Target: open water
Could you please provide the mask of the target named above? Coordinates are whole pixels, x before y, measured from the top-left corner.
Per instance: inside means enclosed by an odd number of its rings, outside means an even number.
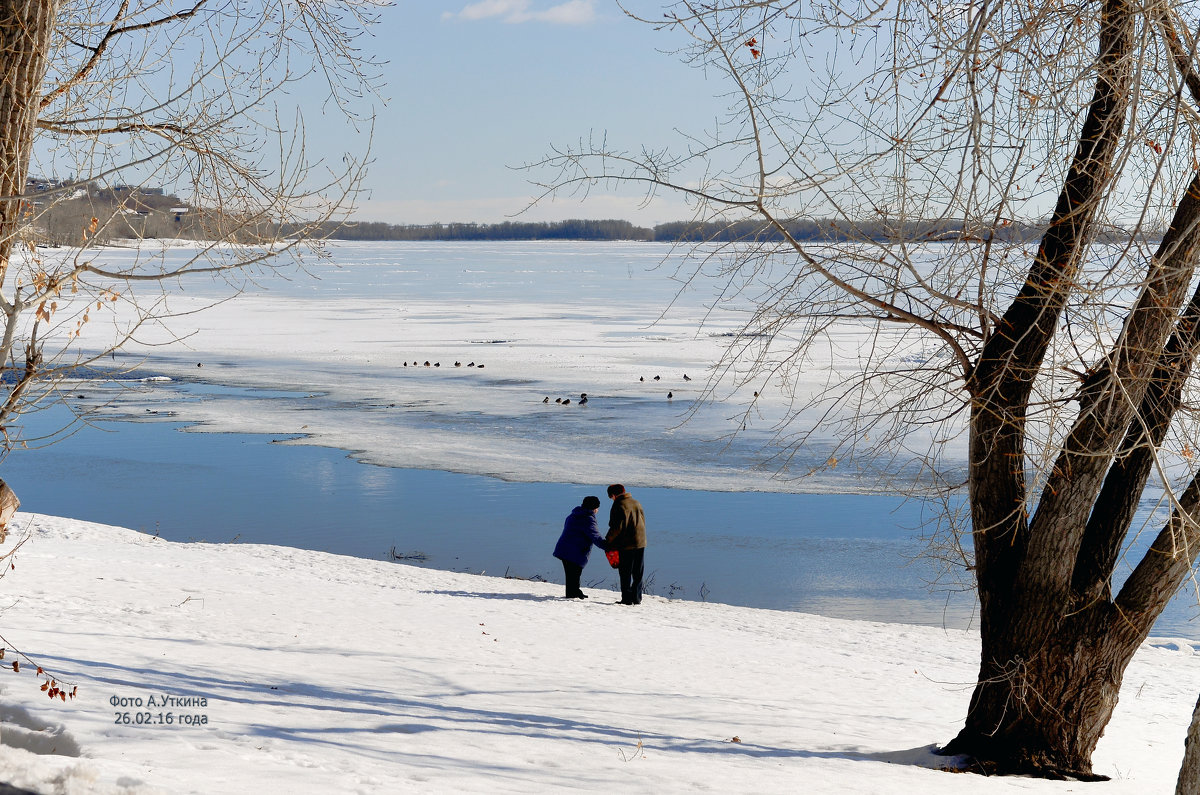
[[[344,452],[323,447],[279,444],[270,435],[187,432],[179,421],[151,419],[102,420],[49,447],[16,453],[6,470],[7,479],[20,496],[25,510],[124,526],[171,540],[276,544],[374,559],[406,556],[407,563],[462,571],[562,581],[561,565],[550,555],[566,515],[588,492],[603,497],[603,484],[513,483],[475,475],[385,467],[358,462]],[[937,574],[914,533],[921,519],[919,506],[894,498],[858,495],[707,492],[675,489],[635,489],[648,515],[647,569],[654,594],[874,620],[967,627],[974,607],[970,595],[930,591],[926,584]],[[616,588],[616,577],[597,550],[584,573],[584,581],[600,588]],[[220,400],[222,389],[196,384],[181,386]],[[45,414],[39,419],[49,424],[63,418]]]
[[[561,582],[561,567],[550,554],[566,515],[588,492],[603,497],[603,484],[514,483],[476,475],[386,467],[359,462],[345,452],[317,446],[283,445],[269,435],[188,431],[183,423],[161,418],[102,419],[49,448],[18,452],[5,471],[27,510],[124,526],[175,541],[276,544],[374,559],[405,558],[405,564]],[[923,540],[921,506],[893,497],[866,495],[717,492],[659,488],[635,490],[648,515],[647,569],[653,593],[669,597],[809,612],[835,617],[964,628],[973,625],[974,595],[950,582],[935,583],[940,573]],[[1194,598],[1182,593],[1159,621],[1155,634],[1199,639]],[[617,579],[597,550],[583,575],[591,587],[615,589]],[[202,384],[177,386],[218,401],[225,392],[249,393]],[[48,412],[38,421],[62,420]]]

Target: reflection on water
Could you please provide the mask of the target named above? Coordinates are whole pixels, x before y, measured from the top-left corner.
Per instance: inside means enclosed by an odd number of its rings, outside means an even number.
[[[358,463],[342,452],[325,448],[274,444],[269,436],[183,432],[177,423],[159,420],[136,422],[105,421],[44,450],[16,452],[7,462],[4,475],[21,497],[24,510],[125,526],[174,540],[279,544],[374,559],[386,559],[393,548],[400,554],[423,553],[429,567],[561,581],[561,568],[550,554],[566,513],[588,493],[603,496],[604,484],[509,483],[490,478],[435,471],[394,469]],[[654,594],[878,621],[968,627],[974,617],[974,597],[952,586],[930,591],[937,567],[922,555],[920,506],[883,496],[732,493],[640,488],[626,483],[648,511],[647,570]],[[1193,602],[1178,597],[1154,633],[1200,639],[1189,619],[1196,613]],[[582,579],[594,588],[616,588],[615,575],[597,552]]]

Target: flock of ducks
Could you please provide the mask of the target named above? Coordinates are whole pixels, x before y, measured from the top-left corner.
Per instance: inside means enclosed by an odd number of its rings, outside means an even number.
[[[587,393],[581,393],[576,405],[582,406],[588,404],[588,397]],[[572,404],[572,398],[556,398],[553,403],[564,405],[568,405]],[[551,402],[549,396],[546,396],[543,401],[543,404],[547,404]]]
[[[572,398],[555,398],[553,402],[562,405],[572,405]],[[576,404],[581,406],[588,404],[588,398],[587,393],[581,393],[579,398]],[[673,400],[674,396],[673,391],[668,391],[667,396],[667,400]],[[661,381],[661,375],[654,375],[651,380],[657,382]],[[682,377],[685,382],[694,380],[685,373]],[[549,396],[543,398],[543,404],[548,404],[552,401]],[[646,382],[645,376],[640,376],[639,382]],[[755,397],[759,396],[756,391]]]
[[[440,361],[432,363],[428,360],[424,361],[423,365],[414,359],[411,366],[415,367],[419,366],[430,367],[441,367]],[[465,366],[470,368],[485,369],[485,364],[477,364],[473,361],[465,365]],[[453,365],[455,367],[463,367],[462,361],[455,361]],[[406,367],[410,366],[408,361],[404,361],[402,366]]]
[[[576,401],[571,398],[554,398],[553,403],[561,405],[577,405],[582,406],[588,404],[588,394],[583,392]],[[422,363],[413,359],[411,366],[416,367],[427,367],[440,368],[442,363],[426,360]],[[470,368],[484,369],[485,365],[481,363],[477,365],[473,360],[464,366]],[[673,391],[668,391],[666,400],[673,400],[674,396]],[[681,377],[686,382],[693,380],[690,376],[685,373]],[[543,404],[551,404],[551,397],[547,396],[542,400]],[[654,375],[651,380],[657,382],[661,381],[661,375]],[[464,367],[461,361],[454,361],[453,367]],[[411,363],[407,360],[403,362],[403,367],[409,367]],[[639,376],[639,381],[644,383],[647,379],[643,376]],[[757,391],[754,397],[758,397]]]

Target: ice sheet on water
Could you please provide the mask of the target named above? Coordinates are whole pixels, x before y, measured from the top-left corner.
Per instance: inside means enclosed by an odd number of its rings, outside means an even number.
[[[822,471],[802,484],[805,490],[850,491],[873,487],[848,467],[828,467],[820,440],[798,459],[781,459],[775,424],[791,406],[761,384],[706,392],[714,367],[744,321],[744,313],[716,305],[717,284],[700,280],[684,284],[668,246],[652,244],[538,243],[499,244],[337,244],[331,263],[313,267],[314,278],[281,279],[196,315],[180,314],[169,333],[186,339],[186,346],[154,347],[162,338],[130,352],[171,377],[291,393],[269,400],[245,394],[184,401],[168,387],[144,399],[179,403],[179,416],[203,422],[206,429],[305,435],[310,441],[355,451],[365,460],[397,466],[454,470],[518,480],[601,483],[619,480],[647,485],[724,490],[796,490],[794,478],[815,468]],[[814,361],[791,377],[820,386],[831,364],[848,372],[857,366],[862,330],[848,325]],[[230,288],[206,281],[171,303],[179,313],[227,295]]]

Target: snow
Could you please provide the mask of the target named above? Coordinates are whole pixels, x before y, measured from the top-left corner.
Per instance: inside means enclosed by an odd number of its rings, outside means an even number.
[[[965,713],[978,653],[978,636],[965,631],[831,619],[812,615],[647,597],[637,609],[616,605],[613,592],[591,590],[587,601],[562,600],[561,585],[454,573],[271,546],[169,542],[130,530],[20,512],[4,552],[26,537],[3,581],[5,665],[21,650],[21,673],[4,672],[0,728],[0,778],[42,793],[714,792],[927,793],[1142,793],[1171,791],[1200,677],[1196,644],[1166,638],[1145,643],[1128,669],[1119,706],[1094,758],[1096,771],[1114,777],[1109,783],[1087,784],[942,772],[949,761],[929,753],[954,735]],[[36,664],[79,693],[66,703],[46,698],[33,671]],[[154,706],[113,707],[111,699],[153,699]],[[136,725],[138,712],[164,716],[162,725]]]

